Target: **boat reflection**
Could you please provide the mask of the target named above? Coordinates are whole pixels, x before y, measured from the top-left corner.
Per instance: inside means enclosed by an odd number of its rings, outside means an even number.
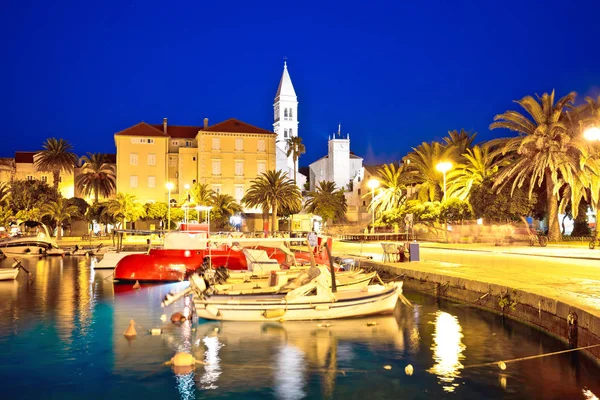
[[[460,370],[464,368],[463,364],[459,362],[465,358],[463,354],[466,347],[462,342],[463,335],[462,330],[457,317],[442,311],[437,311],[434,326],[433,341],[431,349],[433,352],[433,357],[435,364],[427,371],[437,376],[446,392],[453,392],[458,385],[454,380],[460,377]]]

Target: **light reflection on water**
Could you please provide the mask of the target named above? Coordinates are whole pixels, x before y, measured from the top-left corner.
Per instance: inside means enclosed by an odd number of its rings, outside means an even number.
[[[600,390],[600,370],[587,359],[572,354],[510,364],[505,372],[496,368],[462,368],[468,365],[519,357],[564,349],[564,345],[532,329],[496,316],[416,294],[407,294],[418,305],[413,308],[398,306],[393,316],[331,321],[329,328],[318,322],[252,323],[186,322],[180,325],[161,322],[159,316],[185,310],[183,300],[166,310],[160,307],[160,301],[170,290],[181,290],[187,284],[145,285],[138,291],[130,285],[113,285],[110,271],[94,271],[90,266],[91,261],[72,258],[40,259],[33,257],[23,262],[36,276],[29,282],[23,273],[16,282],[0,282],[0,375],[3,381],[3,398],[84,398],[88,400],[108,398],[181,399],[232,397],[293,399],[306,398],[397,398],[401,392],[403,398],[552,398],[592,399]],[[179,351],[187,352],[207,364],[183,369],[170,368],[163,364]],[[122,335],[130,319],[135,319],[138,336],[127,341]],[[147,332],[154,327],[164,330],[161,336],[152,336]],[[403,368],[410,363],[415,373],[407,377]]]

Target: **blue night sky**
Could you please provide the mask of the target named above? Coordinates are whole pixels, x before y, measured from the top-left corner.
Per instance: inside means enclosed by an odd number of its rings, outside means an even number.
[[[201,125],[205,116],[213,124],[232,117],[272,130],[272,106],[285,58],[299,99],[299,131],[308,149],[299,164],[306,165],[327,153],[327,137],[342,123],[342,132],[351,134],[351,149],[368,163],[396,161],[423,141],[440,140],[450,130],[462,128],[479,132],[479,142],[503,134],[487,130],[495,115],[515,106],[511,100],[555,89],[560,97],[572,90],[583,96],[600,94],[600,1],[396,1],[320,1],[278,2],[216,1],[36,1],[22,0],[3,3],[1,31],[4,49],[0,69],[2,123],[5,140],[0,149],[0,156],[12,157],[15,150],[38,150],[45,139],[53,136],[68,139],[79,156],[87,152],[115,152],[113,134],[138,122],[161,123],[163,116],[173,125]]]

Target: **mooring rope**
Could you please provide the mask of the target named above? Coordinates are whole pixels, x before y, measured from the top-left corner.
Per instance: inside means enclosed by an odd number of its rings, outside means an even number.
[[[577,351],[600,347],[600,344],[595,344],[581,347],[548,353],[530,356],[522,357],[506,360],[502,360],[494,362],[490,362],[477,364],[465,365],[464,368],[475,368],[487,366],[498,366],[502,369],[506,368],[505,364],[517,362],[539,358],[562,354]]]

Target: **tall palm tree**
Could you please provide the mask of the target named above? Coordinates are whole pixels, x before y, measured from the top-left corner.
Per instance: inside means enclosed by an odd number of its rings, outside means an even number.
[[[38,152],[35,156],[35,166],[40,171],[52,172],[53,176],[53,185],[56,190],[58,188],[61,172],[72,172],[77,161],[77,156],[71,152],[72,148],[71,144],[67,141],[63,139],[49,138],[43,145],[44,150]]]
[[[192,203],[201,206],[207,206],[212,204],[215,194],[215,192],[210,188],[208,184],[195,183],[190,190],[190,195]]]
[[[494,175],[498,171],[498,166],[493,164],[493,159],[487,146],[481,147],[477,145],[470,149],[469,147],[463,155],[464,163],[456,166],[456,168],[448,172],[447,176],[448,186],[447,195],[463,200],[467,200],[473,187],[482,184],[485,179]]]
[[[418,199],[422,201],[434,201],[441,198],[443,182],[443,176],[440,172],[436,170],[436,165],[442,161],[455,161],[451,159],[453,149],[450,147],[444,147],[438,142],[427,143],[425,141],[406,156],[405,161],[408,165],[407,170],[407,183],[418,184],[417,193]]]
[[[328,181],[320,181],[317,185],[314,191],[309,191],[307,194],[307,200],[305,207],[308,212],[318,215],[325,221],[345,220],[345,216],[347,209],[347,203],[343,189],[337,189],[334,182]]]
[[[298,136],[294,136],[287,139],[286,143],[287,149],[287,157],[292,156],[294,164],[294,183],[297,184],[297,162],[299,158],[302,154],[305,154],[306,150],[305,146],[302,142],[302,138]]]
[[[10,183],[8,182],[0,182],[0,205],[9,205],[11,196],[11,190]]]
[[[41,216],[47,216],[56,222],[57,230],[57,240],[60,240],[62,237],[62,222],[71,218],[79,213],[78,207],[74,205],[69,205],[66,200],[59,196],[55,201],[51,201],[43,205],[41,209]]]
[[[81,174],[76,177],[75,184],[79,191],[85,196],[94,195],[94,203],[98,203],[100,194],[105,198],[110,196],[116,190],[116,175],[115,166],[107,162],[107,158],[105,154],[97,153],[89,153],[81,158],[82,164]]]
[[[376,190],[376,195],[372,200],[369,206],[369,211],[379,213],[400,207],[406,200],[406,182],[405,163],[397,167],[395,163],[390,164],[385,164],[378,169],[379,181],[380,186]],[[372,195],[366,192],[363,198],[367,198]]]
[[[122,228],[125,229],[127,221],[134,222],[138,219],[145,216],[145,209],[143,204],[139,202],[136,196],[126,193],[118,193],[115,199],[109,200],[106,207],[105,212],[107,212],[117,220],[122,220]]]
[[[444,142],[446,143],[446,147],[452,148],[452,158],[458,162],[460,162],[462,158],[463,154],[465,154],[468,149],[472,148],[472,145],[477,133],[470,134],[470,132],[461,129],[460,133],[456,130],[448,132],[448,137],[443,138]]]
[[[288,174],[280,171],[269,170],[250,182],[252,184],[241,201],[249,207],[259,207],[265,210],[271,210],[272,214],[272,227],[273,231],[278,231],[278,220],[277,215],[278,211],[281,207],[296,208],[300,206],[302,200],[301,191],[292,180],[288,178]]]
[[[577,173],[581,153],[577,147],[581,142],[580,138],[574,136],[565,123],[565,111],[575,100],[575,93],[572,92],[555,102],[555,92],[549,94],[545,93],[540,97],[527,96],[516,102],[526,111],[529,117],[516,111],[507,111],[494,117],[495,122],[490,125],[490,129],[503,128],[518,132],[519,136],[514,138],[505,138],[492,141],[490,145],[499,147],[498,154],[502,155],[501,162],[505,163],[496,177],[494,186],[500,189],[512,181],[512,192],[516,187],[528,186],[530,198],[535,187],[545,185],[547,207],[549,239],[555,241],[560,239],[560,227],[558,217],[559,195],[561,180],[571,183],[573,174]]]
[[[219,227],[222,228],[226,226],[229,220],[229,218],[237,213],[241,213],[243,209],[236,201],[231,195],[218,193],[214,196],[212,202],[212,207],[211,214],[213,214],[215,220],[219,221]]]

